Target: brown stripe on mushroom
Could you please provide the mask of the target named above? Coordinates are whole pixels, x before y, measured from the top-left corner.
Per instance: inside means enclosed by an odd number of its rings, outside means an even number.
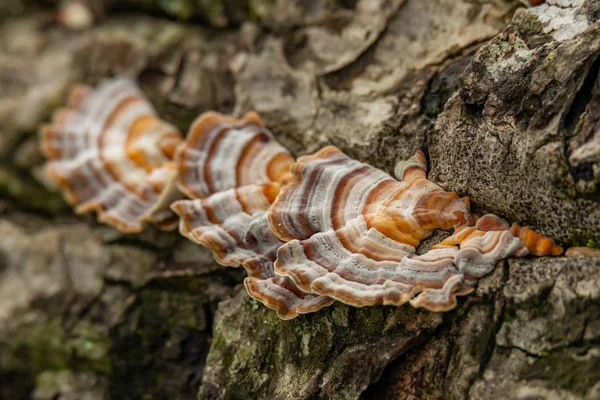
[[[97,211],[99,221],[107,223],[124,232],[138,232],[142,230],[145,222],[152,222],[165,229],[174,229],[173,215],[167,206],[174,200],[180,197],[174,185],[175,169],[172,160],[175,148],[181,141],[181,136],[175,127],[161,120],[150,103],[132,81],[116,78],[104,82],[95,90],[85,86],[77,86],[71,92],[66,108],[56,111],[52,123],[41,127],[41,148],[49,159],[45,169],[64,191],[66,199],[75,206],[78,213]]]

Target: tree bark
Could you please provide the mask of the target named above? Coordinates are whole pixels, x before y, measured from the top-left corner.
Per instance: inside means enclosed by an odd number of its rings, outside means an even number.
[[[213,1],[82,1],[95,23],[76,32],[55,1],[12,0],[0,5],[0,398],[15,399],[472,399],[491,398],[600,399],[600,118],[600,3],[594,0],[550,0],[533,8],[508,0]],[[428,155],[430,180],[471,198],[476,212],[492,212],[529,226],[571,248],[564,257],[512,259],[500,263],[452,313],[433,313],[406,306],[355,308],[340,304],[286,322],[248,296],[241,284],[245,272],[216,265],[209,252],[177,235],[149,228],[139,235],[124,235],[87,217],[75,217],[43,173],[36,129],[64,100],[72,83],[82,81],[93,85],[112,74],[136,78],[163,117],[186,131],[193,118],[208,109],[238,115],[254,109],[282,143],[298,156],[332,143],[354,158],[391,172],[395,163],[422,148]]]

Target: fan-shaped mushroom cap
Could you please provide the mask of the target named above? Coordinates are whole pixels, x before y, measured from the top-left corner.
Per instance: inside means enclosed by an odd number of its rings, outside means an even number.
[[[466,240],[482,236],[488,231],[510,231],[513,236],[519,239],[522,244],[523,248],[522,252],[513,255],[520,256],[531,254],[537,256],[555,256],[563,253],[563,249],[559,246],[550,238],[544,236],[527,227],[522,227],[516,223],[511,226],[507,221],[493,214],[486,214],[477,220],[475,227],[461,228],[457,232],[434,247],[443,247],[459,245]]]
[[[313,155],[300,157],[291,169],[295,179],[283,188],[270,210],[269,219],[276,235],[283,240],[306,239],[317,233],[340,229],[350,220],[362,216],[369,228],[373,228],[391,240],[415,247],[435,229],[448,229],[454,226],[472,223],[467,200],[461,199],[454,193],[445,192],[437,185],[425,178],[424,171],[414,171],[420,164],[412,165],[404,175],[405,180],[399,182],[384,172],[368,165],[352,159],[333,146],[328,146]],[[414,157],[423,156],[420,152]]]
[[[564,250],[551,239],[540,234],[527,227],[522,227],[518,224],[514,223],[511,228],[511,231],[513,235],[521,240],[528,250],[530,254],[537,256],[556,256],[562,254]]]
[[[250,296],[260,301],[268,307],[275,310],[282,319],[291,319],[300,314],[313,312],[332,303],[334,299],[303,292],[289,279],[275,275],[273,265],[277,250],[283,243],[273,234],[268,223],[266,211],[272,200],[271,193],[278,183],[268,183],[260,185],[251,185],[216,193],[205,199],[183,200],[175,202],[172,206],[173,211],[181,217],[180,231],[186,238],[210,248],[219,264],[232,267],[244,266],[249,276],[244,282]]]
[[[206,112],[196,119],[190,129],[184,145],[177,151],[177,165],[179,173],[178,183],[179,189],[191,198],[204,198],[214,193],[230,189],[259,183],[272,182],[284,183],[289,175],[289,166],[293,163],[293,159],[287,150],[278,143],[270,132],[264,126],[256,113],[249,113],[243,118],[238,120],[213,112]]]
[[[279,187],[277,183],[267,183],[260,185],[251,185],[216,193],[204,199],[182,200],[173,203],[171,207],[174,212],[181,217],[180,224],[180,233],[187,238],[212,250],[217,262],[222,265],[234,267],[239,267],[245,262],[249,262],[256,257],[260,258],[266,252],[265,248],[269,243],[264,240],[246,243],[246,235],[251,223],[253,214],[266,210],[270,205],[273,199],[271,192]],[[271,276],[269,272],[254,271],[251,275],[258,276]],[[260,252],[256,254],[257,246],[262,246]],[[277,241],[277,247],[281,242]]]
[[[78,86],[72,90],[67,107],[56,112],[51,124],[43,126],[41,132],[41,148],[50,160],[46,167],[47,172],[62,188],[68,201],[76,206],[75,210],[79,213],[97,211],[99,221],[107,223],[124,232],[137,232],[143,230],[143,222],[150,221],[166,229],[175,228],[174,217],[167,206],[180,196],[175,188],[174,179],[176,171],[172,160],[175,149],[181,141],[181,136],[175,127],[159,119],[152,106],[135,84],[129,80],[116,78],[106,81],[94,90],[85,86]]]
[[[331,298],[304,292],[297,287],[291,279],[274,274],[273,263],[276,257],[277,250],[283,243],[273,233],[269,225],[266,211],[254,215],[246,236],[246,243],[251,243],[259,254],[264,255],[269,261],[268,265],[263,263],[261,269],[255,267],[252,260],[243,263],[249,275],[244,282],[246,288],[250,296],[256,299],[272,309],[276,310],[279,317],[283,319],[291,319],[301,314],[305,314],[317,311],[322,308],[330,305],[335,301]],[[262,274],[258,275],[259,270]]]
[[[245,283],[248,293],[268,307],[274,309],[282,319],[290,319],[300,314],[313,312],[332,303],[334,299],[303,292],[289,279],[275,275],[273,264],[277,249],[284,243],[273,234],[268,223],[266,211],[279,193],[280,186],[290,179],[289,168],[293,161],[287,150],[277,143],[271,133],[265,129],[257,114],[250,113],[240,120],[229,118],[210,111],[196,120],[190,129],[186,143],[178,150],[177,163],[180,176],[178,184],[181,190],[194,199],[178,201],[172,205],[173,211],[181,217],[180,232],[189,239],[210,248],[219,264],[233,267],[244,266],[248,273]]]

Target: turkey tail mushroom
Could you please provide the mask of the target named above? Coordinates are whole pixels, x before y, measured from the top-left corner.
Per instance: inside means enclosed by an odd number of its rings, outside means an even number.
[[[175,149],[181,141],[181,135],[175,127],[161,120],[150,103],[132,81],[116,78],[104,82],[95,90],[86,86],[77,86],[72,90],[66,107],[55,112],[52,123],[41,128],[41,149],[49,159],[46,168],[47,173],[60,186],[69,202],[74,205],[77,213],[97,212],[99,221],[109,224],[124,232],[140,232],[145,222],[152,222],[164,229],[173,229],[177,222],[167,206],[180,196],[175,187],[174,180],[176,171],[172,160]]]
[[[288,319],[326,307],[336,300],[358,307],[382,304],[398,306],[407,303],[433,311],[448,311],[456,306],[458,297],[473,291],[478,279],[491,272],[498,261],[511,256],[562,254],[562,250],[554,241],[518,224],[512,225],[491,213],[476,220],[470,213],[470,198],[446,191],[426,178],[427,157],[420,150],[411,158],[396,165],[395,174],[399,180],[376,168],[352,159],[331,145],[295,161],[264,126],[257,114],[250,113],[238,120],[213,112],[204,113],[192,125],[184,143],[176,129],[160,120],[141,92],[129,81],[117,79],[106,83],[96,90],[80,86],[73,90],[67,108],[56,113],[52,124],[42,128],[42,148],[50,159],[47,168],[79,212],[98,210],[99,219],[127,232],[140,231],[145,220],[172,227],[174,213],[180,217],[179,228],[183,236],[212,250],[215,258],[222,265],[246,268],[248,275],[244,283],[249,295],[276,311],[281,319]],[[416,255],[416,247],[437,229],[454,230],[453,234],[424,254]],[[169,210],[164,206],[178,197],[175,186],[192,199],[175,201]]]
[[[461,199],[454,193],[449,193],[425,178],[425,162],[423,153],[419,152],[411,159],[396,168],[396,172],[403,180],[398,181],[382,171],[350,158],[331,145],[313,155],[301,157],[292,167],[294,178],[282,191],[269,210],[269,221],[276,235],[286,243],[279,248],[275,268],[277,274],[289,277],[304,291],[325,295],[354,306],[382,304],[401,305],[417,296],[422,299],[413,304],[435,310],[446,310],[455,306],[455,296],[471,292],[472,286],[454,264],[455,253],[448,250],[440,250],[421,256],[413,256],[416,246],[438,228],[445,229],[471,221],[468,199]]]
[[[190,128],[185,142],[177,152],[178,184],[179,189],[191,198],[204,198],[214,193],[243,186],[271,182],[278,182],[284,185],[289,175],[289,167],[293,162],[293,158],[286,149],[277,142],[271,133],[265,127],[256,113],[248,113],[240,121],[214,112],[207,112],[198,117]]]
[[[350,158],[331,145],[313,155],[301,157],[291,168],[294,178],[282,190],[269,210],[269,220],[274,233],[285,243],[278,250],[275,268],[277,274],[290,278],[301,290],[330,297],[357,307],[380,304],[399,305],[409,302],[414,306],[436,311],[446,311],[456,306],[456,297],[471,292],[477,280],[490,272],[499,260],[512,256],[524,256],[535,247],[537,255],[558,253],[553,241],[525,228],[510,227],[507,222],[493,215],[485,216],[476,222],[469,209],[470,198],[460,198],[455,192],[447,192],[426,178],[426,159],[422,152],[396,166],[395,174],[401,181],[395,180],[384,172]],[[423,255],[415,255],[415,249],[422,240],[430,236],[435,229],[456,230],[453,235]]]
[[[520,239],[528,250],[530,254],[537,256],[555,256],[563,254],[563,248],[559,246],[550,238],[544,236],[534,231],[527,227],[522,227],[518,224],[514,223],[511,228],[512,234]]]
[[[183,200],[173,203],[172,210],[181,217],[180,232],[186,237],[211,249],[216,259],[220,264],[233,267],[243,266],[249,274],[244,283],[249,295],[277,312],[281,319],[291,319],[300,314],[312,312],[333,303],[333,299],[303,292],[289,279],[275,275],[273,265],[277,250],[283,243],[273,233],[268,223],[266,211],[279,193],[281,185],[285,185],[291,178],[289,168],[293,161],[287,150],[281,146],[264,127],[256,113],[249,113],[239,121],[210,111],[202,115],[191,126],[186,143],[179,148],[176,158],[179,174],[178,187],[193,200]]]

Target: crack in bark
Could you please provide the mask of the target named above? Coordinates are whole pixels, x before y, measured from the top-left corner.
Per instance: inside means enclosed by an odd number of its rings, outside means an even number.
[[[497,345],[496,341],[496,337],[498,334],[504,323],[505,318],[506,302],[502,289],[500,289],[493,298],[493,302],[494,306],[492,310],[492,317],[495,310],[495,306],[498,302],[500,306],[500,310],[498,314],[498,319],[494,324],[493,329],[493,333],[490,337],[488,344],[488,346],[484,352],[481,362],[477,378],[472,381],[467,394],[472,386],[472,385],[476,380],[482,378],[488,365],[493,355]],[[501,287],[505,287],[509,278],[509,267],[508,262],[504,259],[501,266],[503,272],[501,282]]]

